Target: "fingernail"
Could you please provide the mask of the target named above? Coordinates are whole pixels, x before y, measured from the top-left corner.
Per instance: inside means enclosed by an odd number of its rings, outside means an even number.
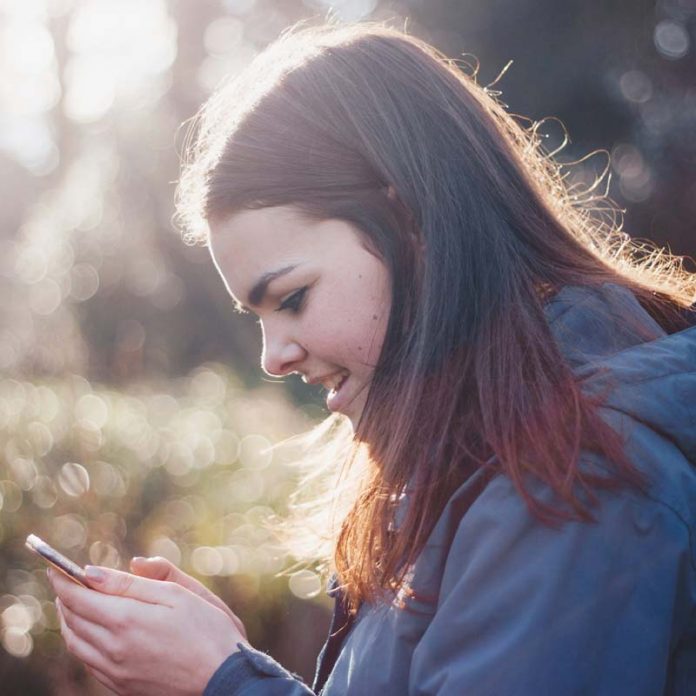
[[[106,578],[106,574],[100,569],[96,567],[87,565],[85,568],[85,574],[87,578],[90,582],[98,583],[102,583]]]
[[[132,561],[135,562],[147,561],[148,559],[144,557],[140,556],[136,556],[132,558]]]

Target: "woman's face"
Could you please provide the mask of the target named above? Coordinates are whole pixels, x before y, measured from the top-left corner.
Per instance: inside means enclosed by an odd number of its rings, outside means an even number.
[[[391,305],[390,275],[380,259],[366,249],[358,229],[343,220],[309,221],[293,206],[280,206],[240,212],[211,224],[210,247],[214,262],[235,302],[258,315],[263,334],[262,367],[269,375],[280,376],[297,373],[308,383],[322,383],[327,390],[327,408],[348,415],[355,427],[364,406],[373,372],[382,347]]]

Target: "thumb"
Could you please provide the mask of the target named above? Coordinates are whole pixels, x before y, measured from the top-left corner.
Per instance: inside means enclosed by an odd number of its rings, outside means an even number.
[[[209,601],[212,593],[194,578],[188,575],[167,559],[158,556],[149,558],[135,557],[131,560],[130,566],[131,570],[135,575],[152,580],[173,582],[191,591]]]
[[[162,557],[152,557],[148,558],[140,557],[135,557],[131,559],[130,566],[131,571],[136,575],[156,580],[165,581],[181,582],[180,576],[183,574],[175,565],[168,560]]]

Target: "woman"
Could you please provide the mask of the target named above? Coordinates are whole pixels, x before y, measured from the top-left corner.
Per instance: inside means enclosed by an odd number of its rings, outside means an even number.
[[[332,548],[336,607],[329,639],[320,657],[313,691],[247,642],[239,619],[201,585],[161,559],[134,559],[131,574],[90,567],[96,593],[53,578],[66,644],[103,683],[122,694],[415,694],[684,694],[696,691],[696,576],[693,543],[696,514],[696,329],[687,329],[684,309],[696,300],[696,282],[675,259],[637,247],[616,229],[590,216],[585,200],[568,192],[558,167],[539,151],[535,129],[524,131],[487,92],[429,46],[396,30],[367,24],[289,31],[208,102],[180,183],[178,207],[191,238],[205,242],[237,308],[257,313],[263,330],[263,370],[272,375],[300,374],[306,382],[324,384],[334,419],[352,424],[346,483],[333,498],[340,514]]]

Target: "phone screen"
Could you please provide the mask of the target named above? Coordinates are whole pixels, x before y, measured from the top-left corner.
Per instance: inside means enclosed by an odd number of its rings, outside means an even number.
[[[78,565],[54,549],[48,544],[34,534],[29,534],[25,542],[26,547],[38,555],[45,561],[75,582],[85,587],[89,587],[87,579],[84,570]]]

